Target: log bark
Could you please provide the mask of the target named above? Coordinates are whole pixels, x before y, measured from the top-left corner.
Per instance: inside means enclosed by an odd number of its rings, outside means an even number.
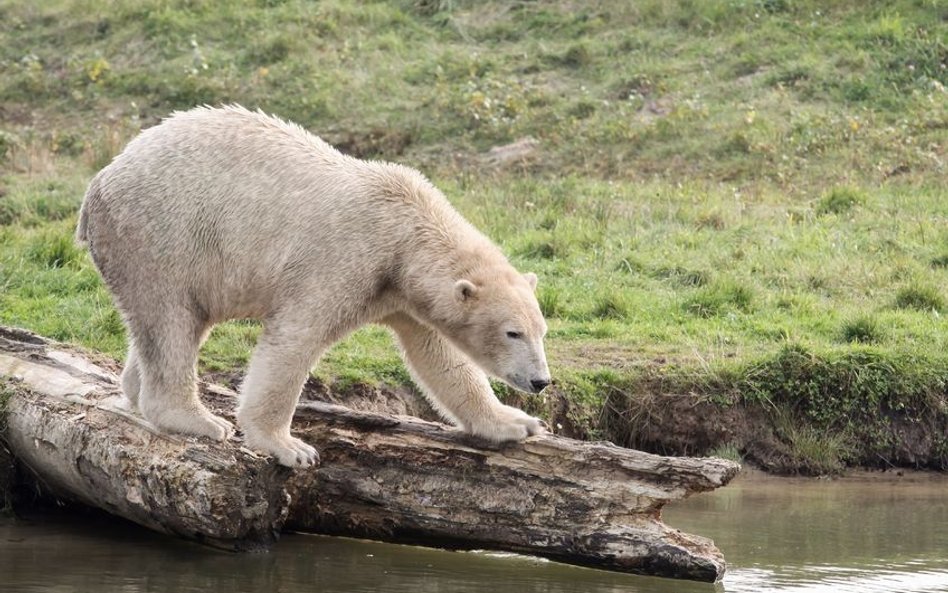
[[[116,375],[81,354],[27,332],[0,327],[0,396],[6,400],[4,439],[14,455],[52,495],[97,507],[154,529],[230,550],[269,547],[285,529],[454,548],[488,548],[538,555],[564,562],[626,572],[713,582],[724,576],[725,560],[710,540],[670,528],[661,521],[661,509],[669,502],[728,484],[740,467],[726,460],[662,457],[602,443],[581,442],[546,434],[520,443],[495,446],[443,425],[408,417],[360,412],[325,402],[301,402],[294,418],[294,432],[321,451],[321,465],[316,469],[291,471],[242,447],[238,436],[225,443],[161,434],[139,416],[124,409]],[[202,400],[217,413],[232,419],[236,396],[224,387],[202,385]]]

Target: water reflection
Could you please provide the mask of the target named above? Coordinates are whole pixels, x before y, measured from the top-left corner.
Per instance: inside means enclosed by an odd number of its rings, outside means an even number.
[[[116,526],[112,521],[59,517],[0,523],[0,591],[23,593],[160,593],[265,592],[284,593],[309,592],[339,592],[448,593],[472,591],[559,593],[586,591],[608,593],[655,590],[646,583],[663,581],[582,569],[515,555],[480,552],[458,553],[345,539],[302,535],[286,535],[273,553],[241,555],[215,551],[152,534],[131,525]]]
[[[781,479],[758,475],[742,477],[721,491],[696,497],[665,512],[666,522],[683,530],[711,536],[728,559],[730,568],[723,587],[727,592],[762,591],[810,592],[853,591],[948,592],[948,530],[940,527],[948,524],[948,478],[923,474],[899,478],[867,474],[838,480]]]
[[[286,535],[274,551],[267,554],[239,555],[213,551],[108,520],[57,516],[0,522],[0,592],[23,593],[266,592],[270,593],[337,592],[450,593],[487,590],[493,593],[630,593],[807,592],[948,592],[948,480],[926,478],[896,481],[860,480],[821,481],[744,477],[719,492],[699,496],[666,510],[666,522],[684,530],[713,537],[728,559],[731,568],[723,584],[711,585],[606,573],[507,554],[489,553],[456,553],[343,539],[298,535]]]

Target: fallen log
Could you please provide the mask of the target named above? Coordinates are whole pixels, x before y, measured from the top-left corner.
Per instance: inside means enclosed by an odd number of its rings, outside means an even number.
[[[666,503],[728,484],[740,467],[726,460],[662,457],[600,443],[581,442],[550,435],[537,436],[519,444],[491,445],[446,426],[409,417],[365,413],[322,402],[301,402],[294,420],[294,432],[321,451],[320,467],[293,471],[240,446],[239,437],[224,443],[161,434],[140,417],[123,409],[116,375],[86,356],[30,333],[0,327],[0,396],[6,401],[2,439],[48,494],[106,510],[150,528],[222,548],[241,550],[270,546],[284,529],[455,548],[489,548],[537,555],[569,563],[625,572],[707,581],[719,580],[725,571],[725,560],[710,540],[678,531],[663,524],[660,512]],[[216,413],[233,418],[234,392],[204,384],[201,398]]]

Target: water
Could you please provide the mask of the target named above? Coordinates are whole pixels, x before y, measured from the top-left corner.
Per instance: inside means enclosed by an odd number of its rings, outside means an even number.
[[[476,552],[448,552],[346,539],[287,534],[270,554],[240,555],[214,551],[155,534],[132,525],[96,518],[50,515],[0,523],[0,592],[33,593],[217,593],[261,592],[272,593],[331,592],[456,593],[487,590],[493,593],[581,593],[802,592],[948,592],[948,477],[921,476],[891,480],[853,478],[833,481],[752,477],[741,477],[728,487],[666,508],[665,521],[683,530],[712,537],[725,554],[730,566],[725,582],[714,585],[608,573],[507,554]]]

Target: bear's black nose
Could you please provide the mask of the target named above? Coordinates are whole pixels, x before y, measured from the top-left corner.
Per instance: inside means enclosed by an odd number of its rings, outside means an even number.
[[[550,380],[540,379],[535,379],[530,382],[534,390],[538,393],[550,384]]]

